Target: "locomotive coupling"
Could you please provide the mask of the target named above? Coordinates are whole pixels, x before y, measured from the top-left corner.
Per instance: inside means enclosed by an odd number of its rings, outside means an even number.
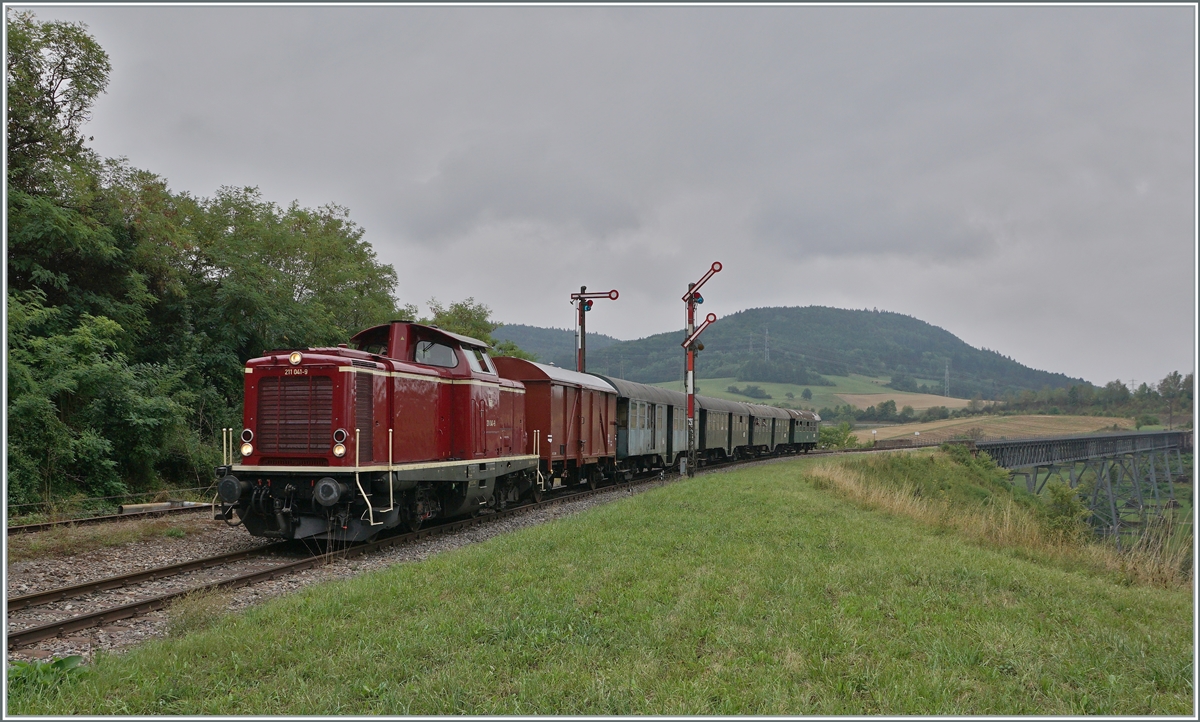
[[[317,502],[323,506],[328,507],[335,505],[344,495],[348,493],[348,486],[329,477],[325,477],[317,481],[313,489],[313,497]]]
[[[222,501],[228,504],[234,504],[238,502],[242,495],[250,490],[251,486],[250,482],[242,481],[231,475],[226,475],[219,481],[217,489],[218,495]]]

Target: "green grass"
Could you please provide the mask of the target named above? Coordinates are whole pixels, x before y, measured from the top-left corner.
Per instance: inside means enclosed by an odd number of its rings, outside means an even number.
[[[890,377],[871,377],[855,374],[847,377],[826,376],[835,386],[817,386],[764,382],[742,382],[733,377],[723,378],[698,378],[696,382],[698,393],[716,398],[774,405],[786,402],[797,407],[817,409],[840,406],[847,403],[836,394],[865,394],[886,393],[893,394],[899,408],[904,406],[903,397],[910,393],[890,389],[883,385],[890,381]],[[742,389],[748,384],[757,385],[773,397],[769,400],[752,399],[742,395],[729,393],[726,389],[733,384]],[[685,388],[681,381],[659,382],[653,385],[683,392]],[[811,400],[802,400],[801,395],[806,387],[814,393]],[[785,396],[789,392],[793,393],[795,398],[790,400]]]
[[[41,692],[10,692],[11,714],[107,714],[334,715],[357,714],[827,714],[1189,714],[1192,709],[1192,601],[1189,591],[1122,585],[1107,576],[1036,563],[1011,550],[995,550],[905,518],[869,511],[812,486],[803,474],[813,460],[799,460],[677,483],[574,516],[352,580],[323,584],[206,625],[182,638],[152,642],[123,656],[100,656],[91,673]]]

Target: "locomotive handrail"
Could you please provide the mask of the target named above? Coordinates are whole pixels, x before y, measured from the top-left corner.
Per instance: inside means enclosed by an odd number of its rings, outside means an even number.
[[[366,503],[370,526],[383,525],[384,521],[375,522],[373,504],[361,485],[360,478],[360,429],[355,428],[355,483],[358,490]],[[391,440],[389,436],[389,446]],[[390,471],[389,473],[389,482],[390,480]]]

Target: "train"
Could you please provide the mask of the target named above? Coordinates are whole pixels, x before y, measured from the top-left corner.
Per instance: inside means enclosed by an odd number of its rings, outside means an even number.
[[[216,468],[218,517],[259,537],[340,542],[365,541],[394,526],[414,531],[430,520],[487,513],[578,485],[596,486],[631,479],[635,473],[677,466],[687,452],[686,395],[676,391],[597,374],[589,374],[511,357],[490,358],[486,342],[433,326],[402,319],[366,329],[336,347],[270,351],[245,363],[243,427],[239,442],[231,439],[233,461]],[[696,443],[699,463],[770,455],[806,453],[817,445],[820,417],[812,412],[696,396]]]

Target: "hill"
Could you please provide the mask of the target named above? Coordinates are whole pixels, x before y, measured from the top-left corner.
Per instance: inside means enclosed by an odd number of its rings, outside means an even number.
[[[511,340],[524,351],[537,355],[539,362],[550,363],[569,368],[575,368],[575,335],[574,330],[538,327],[518,324],[506,324],[493,331],[492,336],[499,341]],[[587,333],[588,356],[590,360],[593,352],[622,342],[618,339],[603,334]]]
[[[1004,394],[1046,388],[1061,388],[1087,382],[1060,374],[1033,369],[992,350],[974,348],[947,331],[910,316],[884,311],[851,310],[811,306],[749,309],[720,319],[706,330],[702,340],[706,347],[698,356],[698,373],[701,378],[735,377],[743,381],[770,381],[814,386],[829,382],[822,376],[859,374],[872,377],[892,377],[898,390],[943,392],[942,382],[947,361],[950,369],[950,396],[995,399]],[[680,348],[683,329],[635,340],[614,343],[601,347],[589,341],[588,370],[646,383],[676,380],[682,377],[683,355]]]

